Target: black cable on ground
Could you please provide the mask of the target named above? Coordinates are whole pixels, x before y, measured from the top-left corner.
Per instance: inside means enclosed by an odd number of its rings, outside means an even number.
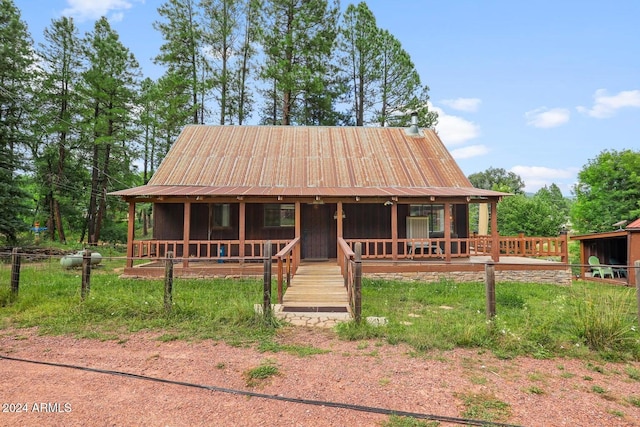
[[[55,367],[60,367],[96,373],[119,376],[162,383],[202,389],[217,392],[274,400],[295,403],[327,407],[396,416],[445,422],[463,425],[482,426],[511,427],[520,427],[516,425],[461,418],[392,410],[390,409],[351,404],[326,401],[312,400],[259,393],[243,390],[238,390],[214,386],[204,385],[147,376],[111,370],[107,370],[73,365],[42,361],[23,359],[0,355],[0,359],[12,361],[36,364]]]

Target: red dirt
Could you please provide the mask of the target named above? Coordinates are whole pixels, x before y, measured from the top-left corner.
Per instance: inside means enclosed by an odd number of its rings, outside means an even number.
[[[472,394],[494,398],[510,405],[510,415],[499,422],[530,426],[640,426],[640,408],[630,403],[630,398],[640,399],[640,382],[629,377],[630,369],[640,370],[640,363],[616,364],[563,359],[539,360],[528,358],[501,361],[488,353],[476,350],[457,350],[416,355],[406,346],[393,346],[374,341],[346,342],[338,340],[332,331],[290,327],[280,331],[278,341],[283,344],[310,345],[327,351],[322,354],[302,357],[283,352],[258,352],[255,347],[233,347],[220,342],[160,342],[157,333],[136,333],[117,341],[102,341],[38,335],[37,329],[7,329],[0,331],[0,355],[11,357],[123,372],[175,381],[303,399],[344,403],[441,416],[466,418],[462,396]],[[0,426],[27,426],[141,425],[150,426],[378,426],[388,419],[386,415],[238,395],[130,377],[0,359]],[[247,384],[246,371],[266,363],[277,366],[279,374],[252,386]]]

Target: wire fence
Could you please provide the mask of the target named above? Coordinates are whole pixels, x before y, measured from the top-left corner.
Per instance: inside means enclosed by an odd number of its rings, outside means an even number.
[[[147,280],[121,277],[127,265],[127,258],[116,250],[101,248],[100,253],[93,251],[87,256],[81,252],[63,254],[44,251],[21,252],[17,250],[0,252],[0,302],[4,306],[20,297],[44,299],[54,296],[82,301],[92,295],[92,301],[102,301],[111,305],[119,298],[125,301],[135,301],[154,308],[158,312],[170,312],[174,306],[189,309],[215,310],[224,301],[244,301],[245,305],[259,304],[265,306],[265,273],[255,264],[253,270],[237,270],[234,274],[212,279],[203,274],[200,278],[186,277],[171,273],[171,283],[167,284],[166,265],[181,265],[182,259],[158,259],[154,261],[163,269],[162,276]],[[433,284],[416,281],[401,283],[387,280],[365,279],[363,293],[363,315],[384,315],[409,324],[413,316],[422,316],[435,307],[464,307],[474,313],[483,313],[489,318],[511,310],[524,308],[531,299],[540,300],[550,311],[563,306],[563,301],[588,297],[596,304],[607,304],[612,294],[627,286],[640,288],[640,284],[629,283],[629,273],[632,268],[640,269],[639,265],[617,266],[619,273],[595,282],[568,290],[561,286],[521,283],[517,280],[506,280],[503,274],[497,283],[493,272],[491,281],[485,270],[485,281],[480,283],[461,283],[443,277]],[[631,305],[640,325],[640,292],[628,288],[627,298],[636,299],[638,303]],[[566,264],[571,271],[590,270],[590,265]],[[268,295],[266,301],[275,299],[276,295]],[[635,274],[635,281],[639,282],[640,274]]]
[[[201,325],[212,325],[218,322],[229,324],[235,322],[244,322],[254,316],[255,304],[262,302],[262,281],[253,276],[209,279],[199,278],[172,277],[171,288],[167,290],[165,277],[146,279],[123,277],[128,258],[117,254],[111,257],[108,253],[98,257],[96,251],[85,254],[79,252],[63,255],[59,254],[6,252],[0,253],[0,313],[28,324],[30,318],[38,318],[46,323],[56,316],[66,319],[70,322],[99,322],[117,318],[124,319],[132,328],[169,325],[182,321],[201,321]],[[171,265],[181,260],[171,260]],[[59,319],[58,326],[65,321]]]

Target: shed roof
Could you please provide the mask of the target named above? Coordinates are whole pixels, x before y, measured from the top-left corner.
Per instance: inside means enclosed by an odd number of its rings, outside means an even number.
[[[111,193],[123,196],[187,196],[191,195],[250,196],[397,196],[409,197],[428,196],[452,196],[497,197],[507,194],[494,191],[473,188],[434,130],[423,130],[417,135],[410,135],[402,128],[272,126],[223,126],[189,125],[184,128],[154,175],[147,185]]]
[[[627,229],[640,229],[640,217],[629,224],[626,228]]]

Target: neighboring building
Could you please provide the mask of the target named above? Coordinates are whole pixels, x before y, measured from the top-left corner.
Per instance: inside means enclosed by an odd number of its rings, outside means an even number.
[[[570,236],[571,240],[576,240],[580,242],[580,263],[584,266],[581,270],[581,278],[587,278],[591,277],[588,262],[589,258],[593,256],[597,257],[602,265],[609,266],[613,269],[613,280],[618,281],[623,281],[630,285],[635,285],[636,275],[633,267],[635,262],[640,260],[640,218],[628,224],[625,229],[621,227],[617,230],[609,232],[592,233]]]

